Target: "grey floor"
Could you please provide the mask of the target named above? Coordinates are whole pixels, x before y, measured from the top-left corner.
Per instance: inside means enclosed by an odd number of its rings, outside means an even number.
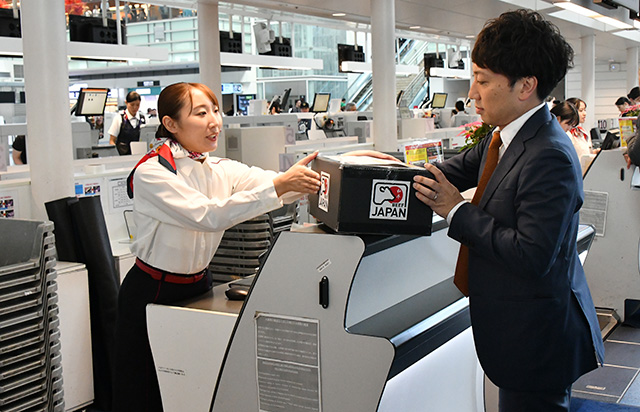
[[[619,325],[605,340],[605,365],[581,377],[573,386],[572,396],[610,403],[616,403],[640,407],[640,359],[640,329]]]

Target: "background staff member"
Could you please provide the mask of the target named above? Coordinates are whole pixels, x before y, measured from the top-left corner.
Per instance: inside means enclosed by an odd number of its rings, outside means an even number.
[[[575,106],[571,103],[567,101],[557,102],[550,111],[551,114],[555,116],[563,131],[567,132],[578,125],[580,117],[578,112]]]
[[[116,145],[119,155],[127,155],[131,154],[130,142],[135,141],[139,141],[140,137],[140,127],[146,123],[145,118],[139,110],[141,101],[140,95],[134,91],[130,91],[126,97],[126,108],[119,116],[115,116],[109,130],[110,138],[110,144]]]
[[[204,293],[211,288],[211,280],[207,269],[225,230],[237,224],[282,206],[284,201],[293,201],[303,193],[317,192],[320,187],[319,175],[305,166],[318,154],[311,154],[283,173],[267,171],[227,159],[209,157],[208,153],[216,150],[222,121],[217,98],[206,85],[192,83],[178,83],[166,87],[158,97],[158,113],[161,123],[156,134],[160,139],[154,149],[142,159],[130,175],[129,181],[134,200],[134,219],[138,233],[130,249],[137,256],[136,264],[127,274],[119,292],[115,358],[114,411],[162,411],[161,399],[146,327],[146,304],[151,303],[167,304]],[[393,160],[393,157],[362,150],[351,154],[373,155]]]
[[[469,92],[484,123],[497,126],[494,134],[484,139],[476,146],[436,166],[424,164],[434,174],[435,180],[420,176],[414,178],[417,197],[450,223],[448,235],[463,244],[454,282],[468,296],[475,346],[481,364],[488,377],[499,387],[500,412],[569,411],[571,385],[580,376],[603,362],[604,348],[594,306],[577,252],[576,239],[583,197],[581,168],[570,140],[550,113],[544,100],[566,73],[572,62],[574,52],[555,26],[544,20],[540,14],[526,9],[506,13],[487,23],[477,38],[472,53],[474,79]],[[477,186],[476,195],[471,203],[465,201],[459,192]]]
[[[27,164],[26,149],[26,140],[24,135],[18,135],[15,139],[12,145],[12,157],[15,164],[18,165]]]

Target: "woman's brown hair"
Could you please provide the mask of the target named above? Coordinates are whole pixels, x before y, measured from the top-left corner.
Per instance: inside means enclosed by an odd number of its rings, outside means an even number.
[[[212,102],[214,106],[219,107],[217,98],[210,88],[203,84],[199,83],[188,83],[183,82],[170,85],[163,89],[159,96],[157,106],[158,117],[160,124],[156,132],[156,138],[162,138],[167,137],[174,138],[173,134],[166,129],[162,123],[162,120],[166,115],[175,120],[179,120],[181,111],[187,103],[192,107],[192,100],[191,93],[192,89],[197,89],[203,92]]]

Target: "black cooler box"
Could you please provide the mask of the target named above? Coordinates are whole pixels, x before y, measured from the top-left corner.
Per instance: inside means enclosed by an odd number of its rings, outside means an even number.
[[[345,233],[431,235],[433,211],[418,199],[412,186],[414,176],[418,174],[432,178],[432,174],[425,169],[400,163],[393,163],[372,158],[359,156],[333,156],[329,157],[319,156],[312,162],[312,169],[321,175],[322,186],[319,193],[309,195],[309,203],[310,213],[318,220],[336,232]]]

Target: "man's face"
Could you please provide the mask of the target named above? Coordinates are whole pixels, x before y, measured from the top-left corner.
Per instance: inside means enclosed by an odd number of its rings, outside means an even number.
[[[522,102],[519,95],[521,80],[517,81],[513,87],[510,87],[509,80],[506,76],[494,72],[486,68],[480,68],[475,63],[472,65],[474,77],[468,97],[475,100],[476,113],[480,115],[485,123],[503,128],[524,113],[522,110]]]

